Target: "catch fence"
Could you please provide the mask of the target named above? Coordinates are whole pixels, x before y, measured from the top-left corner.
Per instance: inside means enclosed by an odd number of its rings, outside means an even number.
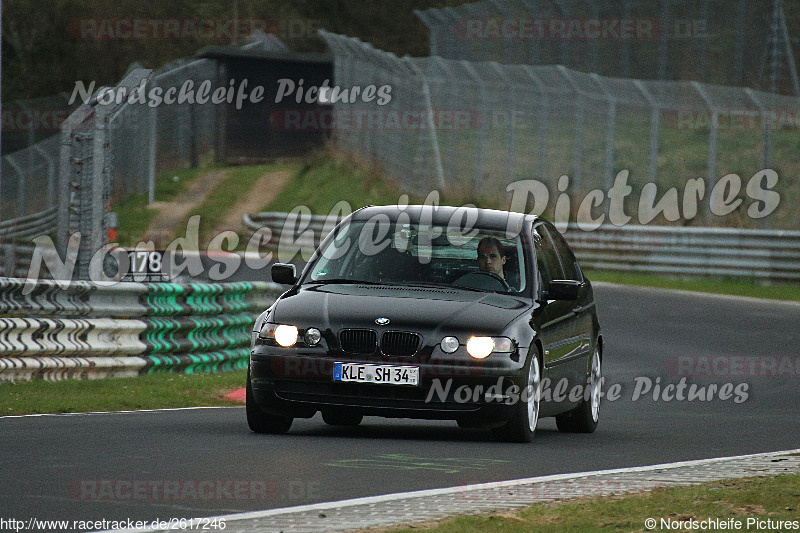
[[[508,209],[512,184],[524,180],[539,180],[549,190],[550,214],[560,192],[571,196],[573,216],[584,196],[598,189],[607,196],[623,171],[632,190],[625,200],[625,210],[636,215],[641,203],[650,200],[652,183],[657,187],[657,201],[667,192],[676,198],[679,221],[663,213],[653,223],[694,223],[695,217],[705,226],[800,229],[800,194],[792,175],[800,163],[795,141],[800,124],[800,103],[797,98],[750,89],[700,83],[616,78],[582,72],[559,65],[528,65],[446,59],[439,57],[399,58],[356,39],[320,31],[335,54],[335,82],[343,88],[390,84],[390,101],[338,101],[334,103],[334,138],[338,148],[355,153],[387,172],[403,190],[423,196],[437,188],[450,202],[491,199],[497,207]],[[755,189],[768,189],[780,195],[780,203],[765,216],[754,217],[747,210],[758,199]],[[780,178],[776,184],[761,180],[748,194],[746,186],[761,170],[774,169]],[[720,198],[742,199],[736,210],[721,216]],[[693,193],[699,200],[697,213],[687,208],[683,198]],[[694,194],[687,186],[688,180],[701,180],[702,193]],[[738,176],[738,188],[721,179],[730,174]],[[611,202],[607,197],[595,210],[608,212]]]
[[[61,123],[60,133],[2,158],[2,180],[0,184],[0,276],[13,276],[20,265],[30,263],[31,239],[38,236],[50,236],[63,254],[70,235],[80,231],[81,239],[77,262],[77,279],[87,279],[90,260],[94,253],[108,242],[108,230],[115,225],[109,212],[112,205],[138,194],[155,201],[155,177],[179,168],[194,167],[217,152],[223,136],[222,106],[213,104],[208,97],[222,84],[226,75],[212,59],[180,59],[155,71],[133,67],[115,87],[94,87],[94,93]],[[274,36],[268,36],[244,47],[285,52],[286,46]],[[205,82],[205,104],[197,101]]]

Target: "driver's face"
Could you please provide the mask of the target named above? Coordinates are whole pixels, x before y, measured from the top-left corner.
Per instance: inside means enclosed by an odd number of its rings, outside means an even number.
[[[480,270],[492,272],[504,278],[503,266],[506,262],[506,257],[500,255],[499,250],[494,246],[489,246],[478,249],[478,264]]]

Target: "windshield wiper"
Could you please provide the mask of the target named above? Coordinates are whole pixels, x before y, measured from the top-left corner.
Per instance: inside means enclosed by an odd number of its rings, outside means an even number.
[[[308,283],[328,284],[356,284],[379,285],[384,285],[388,283],[382,282],[350,279],[338,278],[332,278],[328,279],[309,280]]]

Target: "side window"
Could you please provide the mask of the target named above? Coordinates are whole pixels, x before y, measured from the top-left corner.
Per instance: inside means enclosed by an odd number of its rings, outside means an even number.
[[[566,241],[560,233],[553,228],[545,228],[543,227],[551,238],[555,248],[555,252],[559,259],[563,270],[564,276],[562,279],[582,281],[582,279],[577,262],[573,254]]]
[[[563,279],[563,273],[558,259],[556,250],[550,237],[546,229],[543,225],[537,225],[534,230],[534,243],[536,250],[537,266],[541,276],[544,287],[547,287],[552,280],[557,279]]]

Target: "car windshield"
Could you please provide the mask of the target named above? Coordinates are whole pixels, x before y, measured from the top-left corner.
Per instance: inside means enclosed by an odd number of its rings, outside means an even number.
[[[455,287],[471,290],[518,293],[525,291],[527,284],[523,244],[518,234],[510,238],[503,231],[475,228],[465,231],[461,229],[401,222],[393,223],[387,219],[380,221],[354,221],[339,228],[334,238],[327,242],[314,264],[310,268],[305,282],[346,283],[372,283],[398,285],[427,285]],[[483,261],[479,261],[479,248],[484,256]]]

